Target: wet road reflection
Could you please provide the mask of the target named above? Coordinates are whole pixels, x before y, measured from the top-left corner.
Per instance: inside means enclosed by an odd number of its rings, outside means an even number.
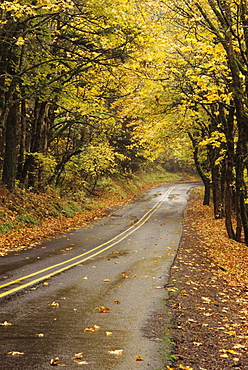
[[[70,369],[78,368],[116,370],[157,369],[162,367],[164,361],[161,352],[164,345],[163,334],[160,330],[164,322],[163,301],[165,294],[164,286],[167,280],[170,266],[175,255],[180,238],[183,213],[186,204],[188,191],[193,185],[188,183],[178,185],[165,185],[147,192],[136,201],[117,210],[115,214],[97,222],[93,226],[44,243],[47,249],[42,249],[43,244],[35,250],[25,251],[24,255],[2,257],[1,263],[4,267],[4,274],[8,274],[6,267],[12,260],[17,268],[11,270],[11,278],[2,280],[11,281],[23,275],[27,275],[73,258],[90,250],[122,234],[117,243],[97,255],[90,253],[85,261],[78,262],[74,267],[50,277],[46,274],[45,279],[1,298],[0,323],[8,322],[0,327],[1,369],[48,369],[51,359],[58,357],[60,363]],[[22,263],[30,252],[33,262],[26,265]],[[129,235],[126,230],[139,222],[139,226]],[[82,353],[82,358],[75,359],[75,353]],[[151,217],[141,219],[147,211]],[[22,354],[12,355],[13,350]],[[161,201],[158,208],[153,206]],[[57,252],[50,255],[49,250]],[[102,312],[102,308],[107,308],[106,312]],[[42,257],[37,261],[36,256]]]

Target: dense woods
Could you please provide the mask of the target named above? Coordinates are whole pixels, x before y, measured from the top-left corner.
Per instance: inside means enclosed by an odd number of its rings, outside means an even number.
[[[68,193],[82,188],[93,194],[99,180],[108,176],[126,176],[139,170],[149,163],[158,163],[169,169],[184,170],[190,168],[192,157],[197,171],[205,186],[204,205],[213,200],[215,218],[225,218],[227,231],[230,238],[248,243],[247,182],[248,153],[248,13],[246,1],[192,0],[168,1],[131,1],[115,0],[110,2],[98,0],[55,0],[19,1],[2,1],[0,8],[0,140],[1,160],[0,165],[2,184],[12,192],[17,187],[34,191],[49,191],[58,187]]]

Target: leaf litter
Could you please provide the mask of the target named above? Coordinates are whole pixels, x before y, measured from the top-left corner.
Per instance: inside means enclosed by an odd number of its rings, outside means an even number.
[[[192,192],[185,214],[184,229],[178,252],[171,269],[170,279],[166,287],[169,297],[165,299],[172,316],[171,323],[171,339],[176,345],[173,352],[176,359],[167,369],[180,369],[231,370],[235,369],[240,370],[248,369],[248,276],[248,248],[243,244],[231,240],[226,236],[224,220],[214,220],[212,207],[204,206],[198,192]]]

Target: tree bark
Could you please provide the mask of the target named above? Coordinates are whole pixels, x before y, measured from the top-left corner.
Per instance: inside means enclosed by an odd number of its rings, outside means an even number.
[[[14,102],[10,108],[6,121],[5,144],[5,152],[3,168],[2,181],[10,191],[13,191],[15,187],[16,172],[17,158],[17,117],[18,103]],[[14,93],[14,99],[16,96]]]

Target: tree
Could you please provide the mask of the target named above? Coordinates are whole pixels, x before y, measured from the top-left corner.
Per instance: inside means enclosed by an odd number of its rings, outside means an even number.
[[[178,32],[173,34],[175,43],[168,51],[168,56],[166,66],[166,76],[170,76],[167,85],[180,93],[180,109],[188,121],[187,126],[194,144],[194,151],[198,149],[196,139],[198,137],[199,144],[206,147],[210,166],[215,210],[215,216],[220,217],[225,214],[227,230],[230,237],[240,240],[241,231],[240,224],[241,219],[246,244],[248,244],[247,211],[246,207],[247,195],[245,176],[246,171],[248,134],[247,105],[247,9],[245,1],[194,1],[183,0],[178,2],[172,1],[164,4],[164,14],[168,24],[168,17],[171,21],[170,30],[174,30],[172,24],[176,25]],[[232,209],[236,214],[236,233],[232,223]],[[196,128],[198,133],[194,135]]]

